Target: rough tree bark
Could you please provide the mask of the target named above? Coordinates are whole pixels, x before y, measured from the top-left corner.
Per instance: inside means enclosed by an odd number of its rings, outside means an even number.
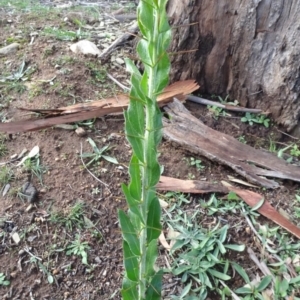
[[[169,0],[168,11],[171,23],[174,28],[171,52],[190,50],[197,50],[189,53],[177,54],[172,57],[172,68],[171,77],[172,81],[195,78],[201,86],[201,92],[212,94],[230,95],[230,99],[236,99],[244,106],[269,110],[278,123],[283,125],[289,131],[296,127],[300,114],[300,0],[214,0]],[[187,25],[195,22],[198,24],[189,26]]]

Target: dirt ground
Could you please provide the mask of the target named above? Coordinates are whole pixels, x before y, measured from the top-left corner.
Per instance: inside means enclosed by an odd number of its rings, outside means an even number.
[[[92,124],[76,124],[87,132],[85,137],[78,136],[73,129],[54,128],[2,137],[8,150],[1,157],[1,162],[9,161],[12,155],[21,153],[24,148],[30,150],[37,144],[40,148],[40,162],[44,169],[42,180],[17,167],[15,162],[7,165],[13,169],[10,191],[0,201],[0,219],[3,225],[0,231],[0,271],[12,282],[8,287],[0,287],[0,299],[120,299],[119,292],[123,271],[121,238],[117,217],[117,210],[125,207],[125,201],[119,185],[128,180],[127,167],[131,154],[130,147],[124,136],[124,124],[122,115],[99,118]],[[52,27],[75,32],[79,28],[70,19],[70,12],[82,12],[84,22],[92,28],[99,24],[94,10],[77,6],[55,9],[54,6],[69,3],[60,1],[44,1],[43,6],[52,10],[16,10],[11,7],[0,7],[0,48],[12,42],[20,42],[20,48],[16,53],[0,58],[0,76],[7,76],[17,71],[24,60],[27,66],[34,70],[27,81],[22,80],[0,85],[1,122],[18,120],[28,115],[17,107],[36,108],[54,108],[87,101],[103,99],[123,91],[106,76],[107,72],[127,86],[129,77],[123,64],[110,61],[104,65],[96,58],[75,55],[68,48],[75,40],[60,40],[56,34],[46,34],[45,28]],[[270,149],[270,140],[277,142],[279,147],[295,141],[283,133],[273,122],[269,128],[255,124],[251,126],[240,121],[242,113],[216,117],[207,107],[187,102],[186,107],[206,124],[215,129],[231,135],[256,148]],[[229,175],[238,177],[232,170],[201,157],[196,157],[183,149],[163,140],[160,149],[160,161],[164,168],[163,175],[184,179],[205,179],[211,182],[226,180]],[[256,189],[275,207],[284,211],[294,217],[295,194],[299,193],[299,184],[282,180],[280,189],[274,190]],[[232,243],[245,244],[255,250],[259,256],[260,250],[255,237],[249,229],[243,216],[233,213],[220,216],[230,225],[229,235]],[[117,159],[119,164],[113,164],[102,159],[88,169],[106,185],[94,179],[83,166],[80,153],[92,151],[86,137],[92,138],[99,148],[109,144],[111,148],[106,154]],[[134,1],[98,1],[97,11],[102,15],[109,14],[120,7],[125,7],[125,14],[134,11]],[[66,254],[65,248],[75,239],[78,233],[81,241],[88,242],[87,258],[88,264],[83,264],[79,256]],[[27,210],[29,203],[18,192],[29,179],[38,191],[38,199],[31,209]],[[260,272],[246,253],[229,252],[230,259],[239,263],[253,275]],[[164,289],[165,300],[171,295],[178,295],[182,287],[178,278],[166,273]],[[200,196],[186,195],[191,201],[184,209],[196,210],[201,199],[208,200],[211,195]],[[84,213],[77,220],[68,224],[63,223],[77,203]],[[125,57],[134,53],[130,42],[117,49],[116,57]],[[186,162],[191,158],[200,159],[204,169],[198,170]],[[160,266],[166,267],[165,261],[166,251],[160,246]],[[104,20],[104,26],[117,26],[120,32],[130,21],[111,25]],[[203,214],[201,223],[208,224],[217,218]],[[237,277],[230,282],[232,289],[242,285],[242,281]],[[17,245],[10,237],[11,232],[17,232],[21,239]],[[109,44],[116,38],[108,33],[104,44]],[[276,226],[263,217],[259,217],[259,223]],[[88,38],[101,47],[102,42],[93,35]],[[300,219],[292,217],[295,224],[299,223]],[[217,299],[217,295],[211,294],[210,299]],[[291,243],[296,241],[290,236]]]

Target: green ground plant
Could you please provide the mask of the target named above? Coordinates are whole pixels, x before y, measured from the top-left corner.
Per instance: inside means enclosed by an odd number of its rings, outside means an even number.
[[[106,145],[99,149],[94,141],[90,138],[87,139],[93,150],[93,152],[91,153],[87,152],[82,154],[81,156],[83,159],[86,158],[90,159],[88,163],[87,162],[86,167],[92,164],[93,163],[98,161],[103,158],[104,159],[109,162],[114,164],[118,164],[118,162],[116,159],[116,158],[103,154],[105,153],[111,149],[112,148],[108,145]]]
[[[3,186],[11,181],[14,177],[13,170],[12,172],[11,168],[5,165],[6,166],[1,166],[0,171],[0,185]]]
[[[0,273],[0,286],[6,286],[10,285],[10,281],[6,279],[6,277],[4,273]]]
[[[78,202],[67,211],[65,212],[55,212],[51,214],[51,220],[52,222],[60,224],[65,227],[69,230],[71,231],[75,228],[81,229],[85,226],[84,215],[84,203],[80,202]]]
[[[212,113],[214,119],[217,120],[218,120],[220,116],[224,117],[229,116],[231,115],[227,113],[223,108],[215,106],[209,105],[207,105],[208,110]]]
[[[6,139],[4,135],[0,135],[0,157],[2,157],[8,154],[8,152],[6,144],[5,145]]]
[[[53,37],[57,39],[57,40],[66,41],[74,41],[80,39],[84,39],[89,37],[89,34],[85,32],[82,31],[80,27],[79,28],[77,31],[64,30],[59,28],[46,27],[43,31],[44,35]]]
[[[82,241],[82,240],[79,234],[77,234],[75,240],[70,243],[66,248],[66,253],[67,255],[71,255],[80,256],[82,259],[82,263],[86,265],[88,264],[88,260],[87,250],[91,249],[90,248],[90,247],[86,241]]]
[[[267,128],[269,127],[270,123],[270,119],[265,115],[260,115],[254,114],[247,112],[246,112],[245,116],[241,118],[241,121],[245,123],[247,123],[252,126],[254,123],[263,125]]]
[[[200,172],[201,170],[205,169],[205,166],[202,165],[202,161],[200,159],[196,159],[192,157],[190,157],[190,162],[189,162],[191,166],[195,166],[197,170],[198,171]]]
[[[161,298],[162,270],[157,270],[155,263],[157,256],[157,240],[161,232],[160,215],[160,205],[155,190],[155,186],[159,180],[161,171],[157,157],[157,148],[162,136],[162,114],[157,104],[157,96],[161,93],[168,83],[169,77],[170,63],[166,51],[170,43],[171,33],[166,12],[166,0],[139,1],[137,12],[137,20],[142,36],[137,46],[137,52],[144,65],[144,71],[142,75],[132,61],[126,60],[127,68],[131,74],[130,104],[125,114],[125,130],[126,136],[133,149],[133,155],[129,164],[130,183],[122,186],[128,206],[128,213],[119,210],[119,218],[123,239],[123,250],[125,273],[121,293],[124,300],[155,300]]]
[[[34,156],[34,157],[26,159],[23,163],[23,169],[27,172],[28,172],[32,175],[36,176],[38,179],[41,185],[43,185],[43,174],[47,172],[47,167],[41,164],[40,158],[39,155]]]
[[[201,207],[197,209],[190,210],[184,205],[188,206],[189,202],[183,194],[173,193],[168,193],[164,196],[169,200],[182,199],[176,202],[167,209],[163,215],[164,224],[168,227],[169,232],[176,232],[177,234],[173,241],[174,243],[171,249],[170,254],[172,263],[171,266],[171,271],[175,276],[179,276],[185,287],[180,295],[175,295],[170,298],[175,300],[184,299],[207,299],[208,292],[215,291],[221,295],[225,295],[226,291],[219,283],[225,281],[231,279],[230,270],[230,266],[231,262],[225,257],[228,250],[239,251],[244,251],[245,245],[226,245],[227,233],[229,228],[227,225],[222,227],[218,224],[213,228],[205,228],[199,225],[199,218],[201,218],[202,211]]]

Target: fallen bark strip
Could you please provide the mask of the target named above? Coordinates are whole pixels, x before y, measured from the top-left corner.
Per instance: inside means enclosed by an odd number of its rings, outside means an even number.
[[[43,109],[21,108],[18,109],[42,114],[45,118],[27,120],[5,123],[0,123],[0,132],[13,133],[30,131],[42,129],[56,125],[81,121],[110,114],[121,113],[128,106],[129,100],[129,96],[121,94],[113,98],[104,99],[90,102],[76,104],[70,106],[53,109]],[[174,97],[179,97],[181,101],[185,100],[186,96],[199,88],[198,84],[193,80],[188,80],[186,81],[180,81],[168,86],[158,98],[158,105],[163,106],[174,99]]]
[[[219,107],[230,111],[243,112],[258,113],[262,113],[262,110],[260,109],[254,109],[237,106],[232,105],[224,104],[206,99],[192,95],[188,95],[186,99],[192,102],[205,105],[209,105]]]
[[[274,208],[271,205],[268,201],[264,201],[263,205],[257,210],[259,213],[275,223],[279,225],[295,236],[300,239],[300,228],[295,225],[283,216]],[[239,189],[227,183],[223,183],[229,190],[234,192],[246,202],[249,206],[254,207],[263,199],[263,196],[259,194],[252,191]]]
[[[229,193],[230,190],[235,193],[245,202],[252,208],[256,206],[264,197],[261,195],[252,191],[237,188],[226,182],[222,182],[222,184],[215,184],[194,180],[183,180],[169,177],[161,176],[159,182],[156,186],[157,190],[169,191],[173,191],[185,193],[192,193],[199,194],[212,192]],[[262,215],[269,219],[300,239],[300,228],[298,227],[283,216],[274,209],[269,202],[265,200],[261,207],[257,211]]]
[[[280,185],[276,182],[261,176],[293,180],[294,181],[300,182],[300,168],[296,166],[288,164],[283,160],[272,154],[261,151],[253,148],[248,145],[239,142],[232,137],[214,130],[205,125],[191,114],[180,102],[176,100],[169,104],[165,109],[170,119],[164,118],[164,137],[168,140],[179,144],[186,149],[196,154],[204,156],[213,161],[221,163],[230,167],[236,172],[254,184],[270,188],[275,188]]]
[[[161,176],[158,184],[156,185],[156,189],[162,191],[170,191],[188,193],[193,193],[198,194],[215,192],[224,193],[228,193],[229,191],[226,187],[221,184],[217,183],[216,184],[208,182],[195,180],[183,180],[169,177]]]

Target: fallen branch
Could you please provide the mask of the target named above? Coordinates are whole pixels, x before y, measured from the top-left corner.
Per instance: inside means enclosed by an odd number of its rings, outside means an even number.
[[[193,153],[207,157],[209,159],[231,167],[234,171],[242,176],[252,183],[269,188],[276,188],[280,185],[273,180],[265,178],[272,177],[283,179],[289,179],[295,181],[300,182],[300,168],[296,166],[287,163],[274,155],[252,147],[248,145],[241,143],[231,136],[219,132],[203,124],[200,120],[196,118],[178,101],[174,101],[165,108],[169,117],[164,119],[164,137],[168,140],[176,143]]]
[[[232,105],[224,104],[217,102],[209,100],[192,95],[188,95],[190,96],[187,96],[187,100],[191,101],[192,102],[205,105],[209,105],[219,107],[227,110],[239,112],[245,112],[258,113],[262,113],[262,110],[260,109],[254,109],[237,106]]]
[[[0,132],[14,133],[21,132],[32,131],[47,128],[56,125],[77,122],[99,117],[110,114],[121,113],[128,106],[129,98],[127,95],[121,94],[113,98],[109,98],[100,100],[72,105],[55,109],[44,109],[18,108],[22,110],[42,114],[45,118],[27,120],[5,123],[0,123]],[[186,100],[186,95],[191,93],[199,88],[198,84],[193,80],[188,80],[186,81],[180,81],[168,86],[158,98],[158,102],[159,106],[163,106],[172,101],[174,97],[178,97],[182,101]]]
[[[111,45],[102,52],[100,56],[99,55],[100,60],[106,61],[107,60],[109,55],[119,46],[121,45],[133,36],[138,32],[138,27],[137,22],[133,22],[135,23],[129,27],[126,33],[125,33],[120,37],[115,40]]]

